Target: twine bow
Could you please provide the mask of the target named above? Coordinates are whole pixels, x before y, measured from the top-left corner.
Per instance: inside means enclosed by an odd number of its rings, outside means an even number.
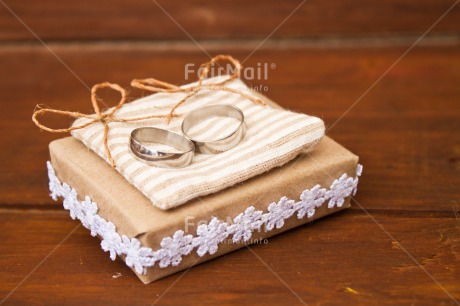
[[[108,123],[113,122],[131,122],[157,118],[166,118],[168,125],[172,118],[181,116],[179,114],[175,114],[175,110],[182,104],[197,93],[203,90],[212,90],[225,91],[237,94],[255,103],[262,105],[267,105],[263,101],[248,94],[240,90],[223,86],[225,84],[239,77],[241,72],[242,67],[239,61],[230,56],[224,55],[220,55],[213,58],[208,62],[201,65],[201,71],[197,85],[190,87],[181,87],[152,78],[142,79],[135,79],[130,83],[133,87],[158,93],[189,93],[172,107],[168,115],[152,115],[140,117],[124,119],[115,117],[116,112],[122,108],[126,101],[127,91],[119,85],[106,82],[94,85],[91,91],[91,99],[95,114],[85,114],[77,112],[65,111],[42,107],[37,105],[32,117],[33,122],[41,129],[53,133],[65,133],[85,128],[93,124],[99,123],[103,124],[104,128],[103,142],[107,158],[112,166],[116,167],[108,145],[108,137],[109,127]],[[58,129],[49,128],[39,122],[38,117],[48,113],[64,115],[77,119],[82,118],[90,119],[88,122],[78,125],[74,125],[68,128]],[[104,112],[101,111],[98,103],[97,91],[103,88],[110,88],[121,93],[121,98],[118,104],[113,108]],[[213,65],[222,61],[227,61],[233,66],[233,73],[228,75],[228,77],[218,82],[202,84],[208,76]]]
[[[37,105],[32,117],[33,122],[41,129],[53,133],[65,133],[77,130],[82,129],[98,122],[103,124],[104,128],[103,142],[107,157],[112,167],[116,167],[115,162],[112,157],[108,144],[108,137],[109,127],[108,123],[113,122],[131,122],[155,118],[167,118],[169,123],[171,117],[176,117],[181,116],[173,114],[159,115],[154,115],[139,117],[124,119],[115,117],[116,112],[122,108],[126,101],[127,94],[126,90],[117,84],[105,82],[93,86],[91,90],[91,99],[95,114],[84,114],[79,112],[65,111],[54,109],[41,107],[40,105]],[[58,129],[49,128],[39,122],[38,117],[48,113],[63,115],[65,115],[76,119],[83,118],[89,119],[89,121],[79,125],[75,125],[68,128]],[[121,98],[118,104],[113,108],[106,112],[101,112],[98,102],[97,91],[103,88],[110,88],[121,93]]]
[[[173,106],[170,111],[170,117],[166,118],[168,123],[174,115],[175,110],[182,104],[202,90],[212,90],[225,91],[241,95],[243,97],[255,103],[266,106],[265,102],[240,90],[223,86],[225,84],[235,79],[240,77],[242,66],[239,61],[228,55],[218,55],[207,62],[201,65],[201,72],[196,86],[188,87],[181,87],[152,78],[140,79],[135,79],[131,81],[131,86],[141,89],[157,93],[177,93],[179,92],[188,93],[187,95]],[[208,76],[213,65],[224,61],[229,62],[232,66],[233,73],[228,75],[228,77],[218,82],[203,84],[203,82]]]

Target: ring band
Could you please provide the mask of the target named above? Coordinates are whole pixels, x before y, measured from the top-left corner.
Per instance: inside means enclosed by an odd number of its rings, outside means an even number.
[[[192,141],[194,142],[196,152],[206,154],[217,154],[229,150],[239,144],[244,138],[246,129],[244,122],[244,114],[240,109],[232,105],[226,104],[222,104],[220,105],[213,105],[205,106],[191,112],[185,116],[181,125],[182,133]],[[208,141],[195,139],[189,136],[188,133],[191,128],[204,120],[213,117],[227,117],[237,119],[239,122],[238,126],[230,133],[216,140],[212,140]]]
[[[131,150],[136,157],[142,161],[154,166],[166,168],[176,168],[188,166],[192,162],[194,154],[195,146],[192,141],[182,135],[169,131],[152,127],[142,127],[132,130],[130,138],[130,146]],[[179,152],[170,152],[156,149],[148,145],[149,143],[164,144],[177,150]]]

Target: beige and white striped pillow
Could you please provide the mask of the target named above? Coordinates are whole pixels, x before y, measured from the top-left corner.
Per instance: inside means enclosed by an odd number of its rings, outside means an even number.
[[[192,199],[219,191],[286,163],[302,152],[312,151],[324,134],[324,124],[321,119],[306,115],[259,105],[244,98],[237,94],[223,91],[201,91],[177,109],[176,113],[185,114],[204,105],[217,104],[231,104],[240,108],[244,113],[247,130],[244,140],[234,148],[221,154],[213,155],[195,154],[193,164],[184,168],[169,169],[153,167],[135,159],[128,146],[130,133],[133,129],[143,126],[153,126],[180,132],[181,117],[173,119],[168,126],[164,119],[155,119],[125,123],[111,122],[108,138],[108,144],[118,171],[156,206],[162,209],[168,209],[183,204]],[[184,97],[185,93],[164,94],[160,93],[145,97],[128,104],[116,113],[116,117],[130,118],[155,114],[166,114],[171,106]],[[103,124],[97,123],[82,129],[73,131],[71,134],[107,161],[103,143]],[[200,134],[202,138],[214,137],[228,129],[224,120],[209,120],[194,129],[195,133]],[[242,90],[251,95],[255,95],[241,80],[237,79],[226,84],[226,86]],[[74,124],[84,123],[87,119],[78,119]],[[207,82],[216,82],[214,78]]]

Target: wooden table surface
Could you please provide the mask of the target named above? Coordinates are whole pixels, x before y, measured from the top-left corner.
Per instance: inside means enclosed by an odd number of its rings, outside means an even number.
[[[274,304],[363,304],[460,305],[460,8],[455,1],[340,1],[254,1],[232,1],[224,4],[211,1],[180,2],[176,1],[81,1],[72,4],[56,0],[44,2],[0,0],[0,144],[0,305],[95,305]],[[269,239],[268,243],[240,250],[148,285],[143,285],[121,260],[112,262],[93,237],[58,204],[49,198],[45,162],[49,158],[47,143],[62,136],[41,132],[30,120],[36,103],[60,109],[91,112],[88,86],[103,81],[116,82],[128,88],[131,78],[154,77],[178,84],[184,83],[184,68],[187,63],[199,64],[209,59],[207,53],[212,56],[223,53],[244,60],[244,66],[257,67],[257,63],[269,63],[268,80],[247,80],[250,85],[267,87],[265,94],[286,108],[320,117],[327,123],[327,134],[359,156],[364,172],[352,208]],[[48,121],[54,126],[66,127],[71,122],[67,118],[53,117]],[[148,93],[131,89],[130,100]],[[190,37],[198,39],[198,46]]]

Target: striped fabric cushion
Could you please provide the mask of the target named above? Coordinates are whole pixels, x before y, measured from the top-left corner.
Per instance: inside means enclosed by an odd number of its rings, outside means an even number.
[[[259,105],[233,93],[222,91],[201,91],[178,108],[176,113],[185,114],[202,106],[214,104],[231,104],[240,108],[244,113],[247,130],[244,140],[234,148],[221,154],[213,155],[195,154],[192,165],[182,168],[168,169],[151,166],[135,159],[129,148],[129,137],[132,130],[138,127],[151,126],[167,129],[180,133],[181,117],[173,118],[168,126],[163,118],[124,123],[113,122],[109,124],[108,144],[118,171],[156,206],[162,209],[168,209],[183,204],[192,199],[219,191],[286,163],[302,152],[310,152],[324,135],[324,122],[318,118],[306,115]],[[166,114],[171,106],[184,97],[184,93],[164,94],[160,93],[145,97],[128,104],[116,113],[116,117],[130,118],[155,114]],[[103,124],[97,123],[80,130],[73,131],[72,135],[83,142],[86,146],[107,161],[103,143]],[[201,139],[213,139],[232,129],[233,122],[225,120],[207,120],[190,131]],[[243,90],[249,94],[255,95],[241,80],[237,79],[230,82],[225,86]],[[74,124],[84,123],[86,119],[78,119]]]

